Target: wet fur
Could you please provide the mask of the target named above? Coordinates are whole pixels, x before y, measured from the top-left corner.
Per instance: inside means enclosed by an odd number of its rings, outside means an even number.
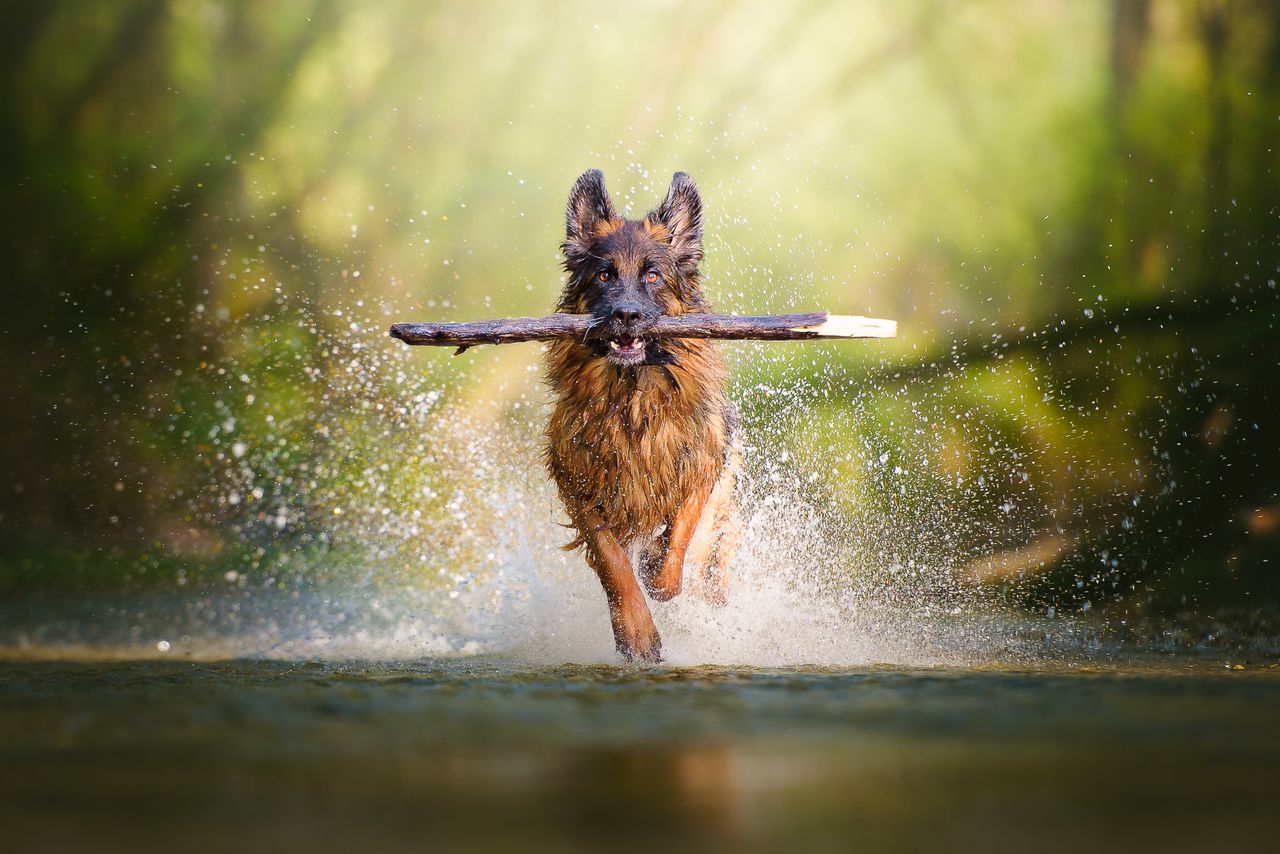
[[[668,598],[681,590],[681,569],[691,533],[700,522],[726,528],[731,511],[736,411],[724,394],[725,368],[715,345],[705,340],[675,339],[647,343],[644,365],[619,365],[609,361],[606,340],[556,341],[546,355],[547,377],[555,402],[547,428],[546,462],[578,534],[566,548],[586,547],[588,560],[601,576],[610,605],[618,648],[625,656],[656,660],[661,650],[655,629],[637,645],[627,632],[647,631],[629,624],[648,620],[647,607],[629,580],[633,568],[616,557],[630,548],[641,553],[641,576],[654,598]],[[638,222],[618,218],[598,172],[585,173],[570,195],[564,250],[569,277],[556,310],[592,314],[608,329],[610,308],[625,298],[657,316],[710,311],[700,286],[698,267],[701,257],[701,200],[691,179],[678,172],[664,204]],[[695,572],[714,583],[721,580],[730,548],[714,533],[701,539]],[[646,269],[660,273],[659,286],[641,285]],[[608,286],[593,280],[601,268],[615,271]]]

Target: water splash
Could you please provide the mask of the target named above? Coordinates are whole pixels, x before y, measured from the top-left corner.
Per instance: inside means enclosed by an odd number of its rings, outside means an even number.
[[[616,661],[603,594],[581,557],[559,549],[570,536],[540,461],[540,432],[546,413],[532,347],[490,370],[459,373],[442,352],[411,350],[380,338],[386,307],[375,313],[361,306],[331,313],[341,322],[324,333],[327,363],[290,368],[315,405],[291,414],[267,389],[287,359],[222,371],[214,422],[202,436],[212,465],[202,488],[184,496],[206,527],[240,543],[243,560],[210,579],[121,599],[114,607],[41,625],[18,638],[28,645],[82,643],[100,652],[121,647],[131,655],[405,658],[448,655],[497,655],[536,663]],[[786,374],[796,353],[750,345],[729,352],[745,420],[746,455],[738,490],[747,534],[731,569],[730,602],[721,608],[687,596],[652,605],[669,663],[761,666],[961,663],[1044,654],[1045,628],[1014,615],[954,576],[961,553],[946,531],[957,515],[940,511],[911,525],[900,515],[905,502],[881,500],[885,494],[919,500],[922,487],[857,423],[869,414],[857,400],[833,398],[802,371]],[[813,445],[804,439],[816,429],[835,434],[835,444]],[[1057,638],[1072,630],[1060,621]]]
[[[615,661],[601,590],[580,556],[563,554],[564,518],[538,462],[546,405],[534,346],[483,349],[453,361],[442,351],[409,349],[385,337],[386,325],[413,312],[393,276],[382,294],[317,306],[277,285],[267,313],[236,318],[198,306],[193,322],[222,352],[178,384],[176,414],[154,432],[168,435],[172,454],[199,457],[208,474],[197,484],[176,486],[163,511],[183,521],[159,550],[193,567],[178,569],[176,589],[149,589],[88,614],[10,627],[10,635],[30,644],[83,642],[166,654],[296,656],[501,655],[543,661]],[[1111,413],[1049,370],[1056,350],[1004,352],[1009,342],[994,332],[987,360],[964,367],[954,349],[923,374],[901,378],[856,345],[725,345],[747,440],[746,470],[739,488],[748,534],[733,567],[732,602],[719,609],[686,597],[652,606],[671,662],[761,665],[971,662],[1093,648],[1101,635],[1045,606],[1038,617],[1005,606],[1001,594],[1047,564],[1086,524],[1128,530],[1140,495],[1160,472],[1156,447],[1100,448],[1091,426]],[[800,308],[795,295],[816,291],[804,264],[787,261],[789,272],[743,265],[721,244],[720,281],[763,278],[778,283],[745,294],[711,286],[726,310]],[[1132,376],[1175,371],[1113,327],[1106,346],[1133,361]],[[634,164],[621,172],[632,207],[655,195],[662,182]],[[1103,550],[1103,568],[1082,573],[1080,588],[1116,587],[1121,557]],[[999,585],[973,583],[975,562],[1000,553]],[[756,243],[744,222],[731,222],[743,244]],[[777,222],[753,223],[758,236],[776,230]],[[719,187],[707,195],[732,199],[733,188]]]

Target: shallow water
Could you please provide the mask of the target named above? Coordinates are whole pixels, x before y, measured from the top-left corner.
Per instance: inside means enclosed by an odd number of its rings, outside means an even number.
[[[649,849],[819,850],[955,848],[993,850],[1259,850],[1273,843],[1280,784],[1280,671],[1264,664],[1229,670],[1219,661],[1184,658],[1017,668],[787,668],[535,666],[484,656],[393,661],[0,660],[0,804],[7,850],[491,849]]]

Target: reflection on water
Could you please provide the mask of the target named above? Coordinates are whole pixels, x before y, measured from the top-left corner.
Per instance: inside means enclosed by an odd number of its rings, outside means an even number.
[[[1003,850],[1048,849],[1255,850],[1269,839],[1280,764],[1280,672],[1260,665],[1229,671],[1219,662],[1173,660],[1115,667],[1062,666],[1032,670],[624,668],[605,666],[531,667],[484,657],[396,662],[7,661],[0,664],[0,797],[7,842],[19,849],[172,850],[519,848],[523,850],[683,848],[779,849],[798,844],[817,849],[958,847]]]

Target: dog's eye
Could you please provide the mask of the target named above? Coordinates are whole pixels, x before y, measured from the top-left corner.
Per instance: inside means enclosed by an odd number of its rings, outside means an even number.
[[[609,271],[605,270],[597,273],[595,277],[596,282],[602,284],[606,283],[611,280],[611,275]]]
[[[659,275],[656,271],[652,271],[647,272],[645,276],[645,282],[651,284],[656,284],[659,280]]]

